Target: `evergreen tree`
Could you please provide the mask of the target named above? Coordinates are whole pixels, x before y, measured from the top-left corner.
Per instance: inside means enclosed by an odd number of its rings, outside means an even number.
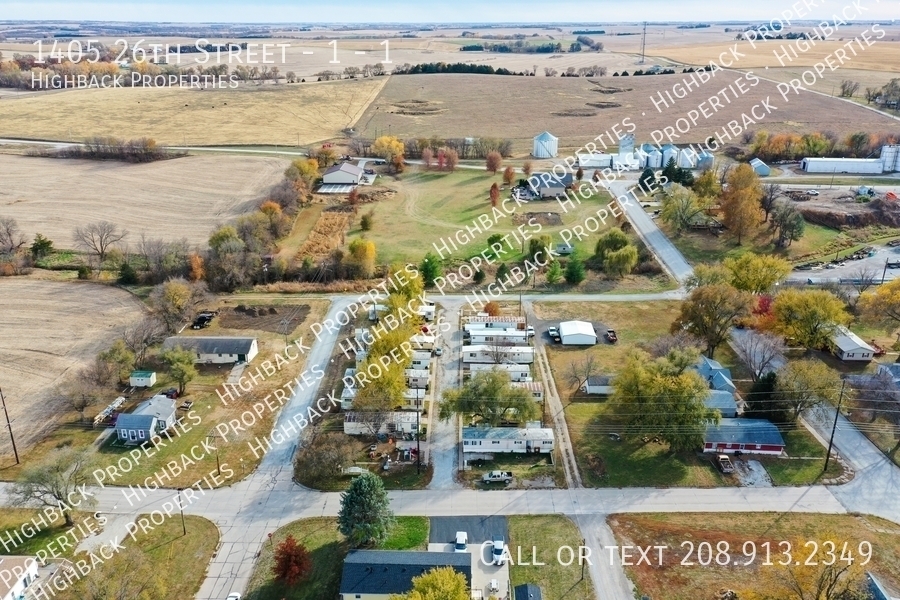
[[[129,285],[135,284],[138,282],[137,273],[131,264],[127,261],[124,260],[120,268],[118,282],[122,284]]]
[[[420,265],[420,270],[425,286],[430,288],[434,286],[436,279],[442,275],[442,266],[440,258],[431,252],[428,252]]]
[[[549,267],[546,274],[546,279],[547,283],[551,285],[555,285],[562,279],[563,275],[562,269],[559,260],[554,260]]]
[[[656,176],[653,170],[648,167],[643,170],[639,178],[639,184],[642,190],[649,193],[654,189],[656,182]]]
[[[386,539],[395,522],[394,516],[389,507],[389,500],[381,479],[370,471],[355,478],[347,490],[341,494],[341,506],[338,516],[338,529],[347,539],[351,547],[356,548],[376,545]]]
[[[576,257],[572,256],[569,260],[566,267],[564,276],[567,283],[571,285],[576,285],[584,281],[586,274],[584,265],[582,261]]]

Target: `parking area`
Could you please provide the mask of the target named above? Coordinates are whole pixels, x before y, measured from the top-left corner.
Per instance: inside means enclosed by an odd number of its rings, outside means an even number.
[[[829,280],[834,281],[842,279],[858,279],[862,275],[874,277],[879,283],[883,274],[886,280],[894,279],[900,272],[900,268],[885,268],[887,264],[895,264],[900,262],[900,247],[873,246],[874,254],[856,260],[848,258],[846,252],[796,267],[788,278],[790,280],[805,280],[809,279],[817,283]]]
[[[506,516],[472,516],[468,517],[430,517],[429,544],[448,544],[454,542],[456,532],[463,531],[467,532],[469,544],[479,544],[484,541],[488,541],[497,535],[501,536],[504,540],[508,540],[508,524]]]

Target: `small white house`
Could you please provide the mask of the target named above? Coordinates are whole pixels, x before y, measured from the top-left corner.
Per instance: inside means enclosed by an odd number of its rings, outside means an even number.
[[[380,428],[377,432],[372,431],[373,425],[360,418],[360,414],[352,411],[345,413],[343,429],[345,434],[352,435],[373,435],[376,433],[387,434],[398,433],[414,433],[418,431],[417,421],[418,417],[417,412],[394,411],[387,414]]]
[[[490,328],[484,329],[477,329],[469,331],[469,343],[473,345],[494,345],[515,346],[527,346],[529,343],[529,338],[526,330],[510,329],[503,329],[499,330]]]
[[[530,364],[534,362],[534,348],[529,346],[514,346],[474,345],[464,345],[462,349],[463,362],[467,364],[478,363],[486,364],[505,363]]]
[[[426,392],[425,388],[407,388],[403,393],[403,404],[397,407],[406,410],[420,411],[423,409]]]
[[[590,376],[587,380],[581,387],[581,391],[587,394],[596,395],[611,395],[614,390],[612,383],[613,378],[610,376]]]
[[[559,330],[562,345],[593,345],[597,343],[597,336],[591,323],[583,321],[565,321],[560,323]]]
[[[176,408],[174,400],[162,395],[156,395],[140,404],[134,412],[127,414],[121,414],[117,416],[115,428],[118,440],[128,445],[137,445],[150,440],[153,436],[161,434],[175,425],[176,419]]]
[[[179,347],[192,351],[195,355],[194,362],[202,364],[225,364],[241,362],[251,362],[258,353],[258,346],[256,338],[244,337],[208,337],[186,336],[173,336],[166,339],[163,344],[163,350]]]
[[[156,384],[157,379],[155,371],[142,371],[136,370],[131,372],[129,379],[129,385],[132,387],[151,387]]]
[[[532,397],[537,402],[543,402],[544,398],[544,385],[540,382],[535,382],[512,382],[510,386],[517,388],[525,389]]]
[[[408,388],[416,388],[423,389],[429,386],[430,372],[426,369],[404,369],[404,375],[406,379],[406,384]]]
[[[35,557],[10,555],[11,556],[0,556],[0,600],[18,600],[26,597],[26,590],[38,577],[38,563]]]
[[[836,356],[844,361],[859,361],[868,362],[873,359],[875,351],[870,345],[866,343],[858,336],[844,326],[838,326],[836,329],[832,339],[833,351]]]
[[[412,353],[410,367],[412,369],[424,369],[426,370],[430,368],[431,360],[432,356],[430,352],[422,351],[413,351]]]
[[[323,184],[329,184],[358,185],[364,174],[363,169],[355,165],[343,161],[342,163],[333,165],[323,174]]]
[[[477,363],[468,365],[470,374],[474,375],[480,372],[490,371],[494,369],[505,371],[509,374],[512,382],[532,382],[531,371],[527,365],[511,364],[482,364]]]
[[[482,427],[463,427],[462,431],[463,453],[495,453],[499,452],[508,453],[543,453],[552,452],[555,440],[553,430],[549,428]]]

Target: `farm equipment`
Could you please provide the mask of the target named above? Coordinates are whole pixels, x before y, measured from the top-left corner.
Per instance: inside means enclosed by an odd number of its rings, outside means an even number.
[[[800,202],[810,200],[810,195],[806,191],[796,190],[788,190],[784,192],[787,197],[794,201]]]

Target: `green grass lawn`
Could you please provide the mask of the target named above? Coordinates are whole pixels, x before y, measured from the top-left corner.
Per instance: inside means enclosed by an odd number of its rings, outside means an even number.
[[[524,487],[565,487],[565,476],[562,466],[553,462],[550,454],[530,455],[526,454],[496,453],[493,460],[479,462],[474,464],[470,462],[472,469],[464,472],[462,477],[474,488],[491,490]],[[513,482],[508,486],[501,483],[495,483],[485,484],[480,482],[483,474],[493,470],[511,471],[514,477]]]
[[[149,559],[165,576],[165,584],[168,597],[175,598],[194,598],[206,576],[206,568],[218,546],[219,538],[219,530],[213,522],[198,516],[185,516],[185,528],[187,535],[183,534],[181,521],[177,518],[167,519],[164,524],[138,537],[139,546]]]
[[[349,550],[343,536],[337,531],[337,518],[322,517],[295,521],[275,531],[272,537],[272,543],[264,543],[245,594],[246,600],[316,600],[337,598],[344,558]],[[273,549],[288,536],[292,536],[310,552],[312,560],[312,571],[308,579],[290,588],[276,582],[272,576],[273,558]],[[427,550],[428,519],[424,517],[398,517],[396,526],[381,548],[393,550]]]
[[[512,516],[508,518],[510,551],[514,562],[518,560],[517,547],[521,549],[523,562],[532,562],[533,547],[538,560],[546,565],[509,565],[510,579],[513,587],[526,583],[532,583],[541,587],[544,597],[548,599],[585,600],[592,600],[596,597],[588,574],[581,580],[582,570],[577,562],[577,555],[572,565],[564,566],[557,559],[557,550],[562,546],[568,546],[576,550],[583,538],[576,525],[567,517],[559,515],[541,515],[539,516]],[[568,560],[568,556],[563,552],[563,560]]]
[[[754,457],[764,465],[770,476],[774,485],[807,485],[816,483],[823,476],[826,449],[804,426],[801,425],[794,429],[789,431],[782,430],[782,436],[786,445],[786,452],[789,458],[784,458],[768,456],[764,457]],[[829,463],[828,471],[824,475],[826,479],[839,476],[843,470],[838,461],[832,459]]]
[[[589,487],[648,487],[659,486],[710,487],[735,485],[736,481],[722,476],[707,458],[699,456],[695,453],[671,453],[666,443],[643,442],[641,438],[622,438],[621,442],[611,439],[607,433],[624,431],[624,421],[614,414],[608,402],[577,402],[568,405],[565,409],[566,420],[574,448],[574,452],[584,484]]]
[[[70,529],[64,525],[64,520],[61,516],[56,522],[45,527],[41,525],[39,530],[35,530],[31,527],[33,518],[42,523],[38,517],[43,514],[40,510],[25,508],[4,508],[0,513],[0,539],[5,540],[0,546],[0,555],[33,555],[40,549],[47,550],[47,545]],[[98,528],[98,523],[86,513],[73,513],[73,518],[76,523],[80,523],[90,520],[94,527]],[[73,548],[69,547],[65,549],[60,549],[63,556],[70,557],[73,553]],[[25,530],[21,529],[24,523],[29,523]],[[25,535],[31,533],[31,538]],[[23,543],[18,543],[20,537]]]

